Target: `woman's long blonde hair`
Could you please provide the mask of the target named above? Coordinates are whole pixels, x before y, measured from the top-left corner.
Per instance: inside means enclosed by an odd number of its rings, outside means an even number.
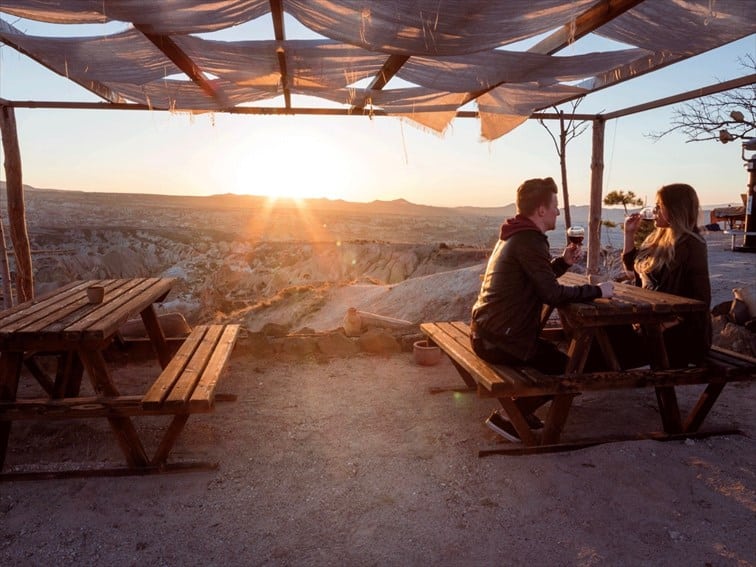
[[[703,241],[697,229],[700,205],[696,192],[689,184],[670,184],[660,188],[657,193],[657,202],[663,206],[670,227],[657,227],[642,243],[636,258],[636,270],[640,273],[649,273],[660,267],[669,265],[674,259],[675,243],[682,235],[689,234]]]

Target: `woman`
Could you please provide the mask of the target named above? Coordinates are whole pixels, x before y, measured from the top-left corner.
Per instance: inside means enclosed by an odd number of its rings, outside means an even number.
[[[699,201],[695,190],[688,184],[673,184],[664,186],[656,193],[655,228],[637,249],[633,243],[641,221],[640,214],[629,215],[624,224],[623,262],[627,271],[633,271],[636,286],[699,300],[706,304],[707,311],[687,315],[666,325],[664,339],[671,367],[684,367],[690,363],[697,364],[705,357],[711,345],[711,322],[708,310],[711,300],[711,295],[706,242],[697,229],[697,222],[699,215]]]

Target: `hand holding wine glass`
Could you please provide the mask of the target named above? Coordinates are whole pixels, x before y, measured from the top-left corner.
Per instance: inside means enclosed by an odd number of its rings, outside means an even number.
[[[586,230],[580,226],[573,226],[567,229],[567,236],[568,244],[564,251],[563,256],[568,265],[573,265],[579,261],[581,256],[582,244]]]
[[[632,240],[632,239],[639,228],[643,217],[638,213],[632,213],[625,218],[623,225],[624,234]]]
[[[643,208],[639,211],[640,218],[643,220],[655,220],[656,212],[656,207],[647,206]]]
[[[656,207],[647,206],[641,209],[639,212],[630,214],[625,220],[624,227],[624,232],[634,238],[634,236],[643,221],[654,221],[658,210]]]

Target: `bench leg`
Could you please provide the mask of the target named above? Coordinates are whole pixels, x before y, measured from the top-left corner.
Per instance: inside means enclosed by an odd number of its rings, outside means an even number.
[[[662,387],[656,387],[656,394],[664,431],[667,433],[679,433],[683,431],[682,426],[680,413],[674,386],[664,386]]]
[[[44,371],[38,362],[38,353],[33,353],[25,358],[24,365],[45,391],[51,398],[58,399],[66,397],[74,397],[78,396],[83,374],[83,367],[76,351],[67,351],[60,353],[42,353],[43,356],[54,356],[56,360],[56,370],[54,380]]]
[[[524,445],[530,447],[538,445],[555,444],[559,442],[560,435],[570,410],[573,399],[577,394],[567,394],[555,396],[538,396],[515,398],[507,397],[497,398]],[[525,419],[525,415],[529,414],[549,400],[553,400],[548,413],[540,443]]]
[[[42,369],[36,359],[34,354],[24,360],[24,365],[38,383],[50,397],[54,397],[54,393],[55,387],[53,381]]]
[[[501,405],[518,434],[523,444],[527,446],[532,446],[537,445],[537,440],[534,435],[527,422],[522,411],[518,405],[519,399],[515,400],[509,397],[498,398]]]
[[[150,463],[152,465],[159,465],[164,464],[174,444],[184,427],[190,414],[176,414],[172,419]]]
[[[148,458],[134,426],[130,419],[125,417],[109,417],[108,420],[120,447],[126,458],[127,464],[131,467],[145,467],[148,463]]]
[[[465,383],[469,387],[467,388],[473,391],[477,389],[477,383],[468,371],[462,367],[459,363],[452,359],[450,359]]]
[[[555,396],[550,407],[545,424],[541,444],[546,445],[555,444],[559,442],[560,436],[567,419],[574,397],[578,394],[567,394]]]
[[[131,420],[127,417],[108,417],[108,421],[120,447],[123,452],[130,467],[142,467],[147,466],[149,460],[136,430]],[[81,350],[79,354],[81,361],[89,376],[96,393],[108,396],[117,396],[119,393],[111,379],[101,352]]]
[[[567,374],[578,372],[582,372],[587,360],[594,335],[593,331],[589,329],[583,329],[579,331],[575,330],[575,334],[572,339],[568,351],[568,361],[564,372]]]
[[[73,351],[68,351],[59,361],[58,375],[56,376],[54,397],[75,397],[79,395],[84,369],[77,352]]]
[[[682,431],[686,432],[695,432],[699,429],[709,412],[712,408],[725,386],[725,383],[713,383],[708,385],[699,398],[695,406],[690,412],[683,425]]]
[[[4,352],[0,354],[0,400],[16,400],[19,379],[23,362],[23,353],[19,352]],[[4,464],[11,427],[11,421],[0,421],[0,470],[2,470]]]
[[[148,335],[155,350],[160,364],[164,370],[169,363],[172,355],[164,334],[161,327],[153,304],[151,304],[140,313],[141,317]]]

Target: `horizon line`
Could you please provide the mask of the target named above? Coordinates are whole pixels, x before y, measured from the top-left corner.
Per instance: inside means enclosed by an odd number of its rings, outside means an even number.
[[[230,196],[242,198],[253,198],[263,200],[270,200],[296,203],[297,202],[326,201],[334,203],[343,203],[368,205],[378,203],[394,203],[403,202],[410,205],[434,208],[455,209],[473,208],[478,209],[501,209],[515,206],[515,201],[502,205],[438,205],[414,202],[404,197],[400,197],[393,199],[374,199],[370,201],[352,201],[342,198],[320,197],[308,197],[298,198],[286,196],[275,197],[245,193],[225,192],[200,195],[181,193],[176,194],[132,191],[108,191],[62,188],[38,187],[27,183],[23,183],[24,188],[40,191],[53,191],[108,195],[140,195],[170,198],[174,197],[207,199]],[[715,208],[729,206],[737,207],[743,205],[735,203],[715,203],[705,204],[701,203],[699,207],[703,210],[708,207]],[[620,210],[618,205],[607,206],[602,204],[602,210]],[[590,203],[584,204],[570,204],[570,208],[581,207],[589,207]],[[6,180],[0,180],[0,184],[5,188]],[[638,207],[627,207],[631,210]],[[560,210],[565,208],[561,205]]]

